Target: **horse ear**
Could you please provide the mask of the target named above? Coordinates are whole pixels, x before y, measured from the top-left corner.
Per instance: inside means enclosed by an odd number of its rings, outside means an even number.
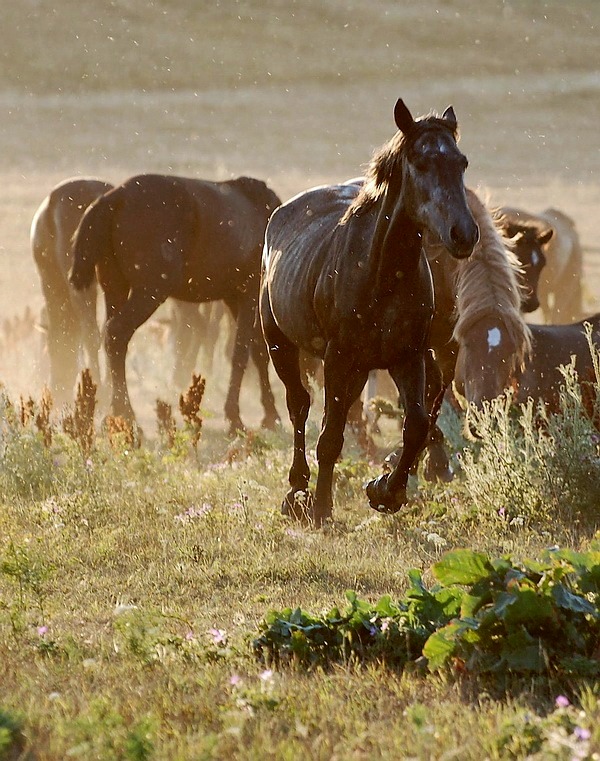
[[[457,127],[457,119],[453,108],[451,105],[447,107],[442,116],[442,120],[443,119],[448,122],[453,131],[456,131]]]
[[[415,124],[413,117],[402,99],[398,99],[394,109],[394,116],[395,122],[399,130],[405,134],[407,134]]]
[[[554,228],[549,228],[541,234],[538,238],[540,245],[544,245],[550,241],[554,234]]]

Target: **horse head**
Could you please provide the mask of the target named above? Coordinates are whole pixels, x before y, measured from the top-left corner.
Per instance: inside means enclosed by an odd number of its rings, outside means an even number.
[[[394,112],[395,121],[399,131],[374,158],[369,169],[368,183],[375,197],[382,197],[372,243],[372,257],[380,262],[389,246],[393,248],[396,241],[405,237],[408,219],[418,229],[419,235],[426,232],[439,239],[452,256],[459,259],[469,257],[479,238],[479,230],[467,203],[463,176],[469,162],[457,147],[457,122],[453,107],[448,107],[441,116],[427,116],[415,121],[402,100],[397,101]]]
[[[519,355],[519,347],[518,342],[505,323],[497,315],[482,318],[469,331],[468,338],[459,345],[455,375],[455,382],[457,389],[467,402],[481,408],[484,401],[489,401],[501,395],[507,388],[511,386]]]
[[[520,283],[522,290],[521,310],[526,313],[534,311],[540,306],[538,295],[538,288],[540,276],[547,260],[543,248],[553,236],[553,228],[542,229],[534,225],[518,225],[510,223],[504,230],[509,239],[509,246],[519,261],[520,267]]]

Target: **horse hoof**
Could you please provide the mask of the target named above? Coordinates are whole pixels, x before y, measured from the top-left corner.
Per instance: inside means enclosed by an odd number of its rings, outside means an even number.
[[[391,495],[387,488],[388,474],[384,474],[366,484],[366,493],[369,500],[369,504],[371,508],[383,514],[396,514],[406,502],[406,493],[403,488],[398,494]]]
[[[295,491],[291,490],[285,497],[281,509],[282,514],[289,517],[306,524],[312,522],[313,496],[307,491]]]
[[[261,428],[272,431],[276,430],[281,427],[281,420],[279,416],[265,416],[261,423]]]

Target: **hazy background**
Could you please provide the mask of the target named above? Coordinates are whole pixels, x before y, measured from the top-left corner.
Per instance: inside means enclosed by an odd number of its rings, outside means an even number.
[[[394,133],[393,104],[400,95],[416,116],[454,104],[462,134],[461,147],[469,157],[468,184],[489,190],[493,202],[519,204],[534,212],[552,204],[573,216],[585,245],[589,310],[596,309],[600,289],[596,227],[600,209],[600,2],[596,0],[481,0],[421,0],[409,3],[396,0],[221,0],[213,2],[185,0],[106,0],[94,3],[77,0],[3,0],[0,34],[0,318],[20,313],[28,305],[38,311],[43,301],[28,242],[30,220],[37,206],[55,184],[72,175],[96,175],[116,183],[137,172],[169,172],[219,180],[245,173],[267,180],[284,199],[313,184],[355,177],[374,149]],[[20,361],[18,356],[4,362],[4,376]]]

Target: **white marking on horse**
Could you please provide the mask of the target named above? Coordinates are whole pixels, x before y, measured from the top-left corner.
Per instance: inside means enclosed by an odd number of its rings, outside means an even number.
[[[488,330],[487,338],[488,346],[488,352],[492,352],[492,349],[496,348],[500,345],[502,338],[502,332],[498,327],[494,327]]]

